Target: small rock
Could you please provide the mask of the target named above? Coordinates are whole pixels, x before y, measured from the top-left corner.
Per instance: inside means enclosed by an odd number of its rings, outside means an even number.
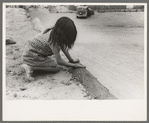
[[[82,88],[83,88],[82,84],[79,83],[79,87]]]
[[[11,72],[10,73],[13,77],[13,72]]]
[[[70,81],[73,81],[73,78],[70,78]]]
[[[66,71],[67,71],[67,68],[63,66],[61,66],[61,70]]]
[[[82,91],[86,92],[86,89],[84,88],[82,88]]]
[[[15,77],[16,80],[18,80],[18,77]]]
[[[75,84],[79,86],[79,83],[78,82]]]
[[[37,83],[42,85],[43,83],[44,82],[40,81]]]
[[[17,74],[14,70],[12,74],[13,75],[17,75]]]
[[[86,89],[86,93],[88,96],[89,93]]]
[[[11,59],[15,60],[17,58],[14,57]]]
[[[24,71],[19,71],[17,75],[21,75],[26,72]]]
[[[33,19],[29,18],[27,19],[31,21]]]
[[[69,81],[62,81],[59,83],[69,86],[71,84],[73,84]]]
[[[98,99],[98,97],[94,97],[94,99]]]
[[[29,14],[28,16],[27,14],[27,18],[30,18]]]
[[[63,68],[63,71],[67,71],[67,68]]]
[[[92,98],[89,94],[88,98],[91,100]]]
[[[10,72],[12,71],[7,69],[7,70],[5,71]]]
[[[84,97],[88,97],[88,94],[85,94]]]
[[[25,86],[24,88],[20,88],[21,91],[23,91],[27,89]]]
[[[16,48],[15,51],[19,51],[19,48]]]
[[[6,93],[6,95],[9,95],[9,93]]]
[[[14,96],[15,99],[17,96],[16,92],[13,96]]]

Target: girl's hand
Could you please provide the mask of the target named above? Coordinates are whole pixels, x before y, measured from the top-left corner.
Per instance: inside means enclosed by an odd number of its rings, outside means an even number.
[[[72,67],[77,68],[86,68],[84,65],[80,64],[74,64],[74,66]]]
[[[79,59],[75,60],[71,59],[73,60],[68,61],[71,63],[79,63],[81,61]]]

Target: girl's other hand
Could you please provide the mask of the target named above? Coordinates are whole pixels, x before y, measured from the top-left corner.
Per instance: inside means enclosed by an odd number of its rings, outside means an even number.
[[[68,62],[73,63],[79,63],[81,61],[78,59],[74,60],[71,60]]]
[[[74,64],[74,66],[72,67],[77,68],[86,68],[84,65],[80,64]]]

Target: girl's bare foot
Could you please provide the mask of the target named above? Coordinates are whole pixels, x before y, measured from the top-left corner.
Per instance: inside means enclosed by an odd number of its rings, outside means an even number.
[[[33,73],[33,70],[32,72],[31,67],[25,64],[22,65],[22,66],[25,70],[27,79],[31,81],[35,80],[33,79],[35,78],[31,77]]]

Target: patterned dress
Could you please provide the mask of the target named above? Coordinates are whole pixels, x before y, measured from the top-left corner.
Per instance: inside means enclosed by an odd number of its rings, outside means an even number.
[[[23,60],[24,63],[30,66],[42,66],[46,67],[51,66],[55,67],[57,64],[57,63],[53,56],[51,55],[59,53],[60,49],[60,47],[56,45],[53,46],[53,45],[48,42],[49,36],[51,32],[51,31],[48,32],[44,34],[41,34],[35,37],[31,40],[28,41],[26,45],[22,56]]]

